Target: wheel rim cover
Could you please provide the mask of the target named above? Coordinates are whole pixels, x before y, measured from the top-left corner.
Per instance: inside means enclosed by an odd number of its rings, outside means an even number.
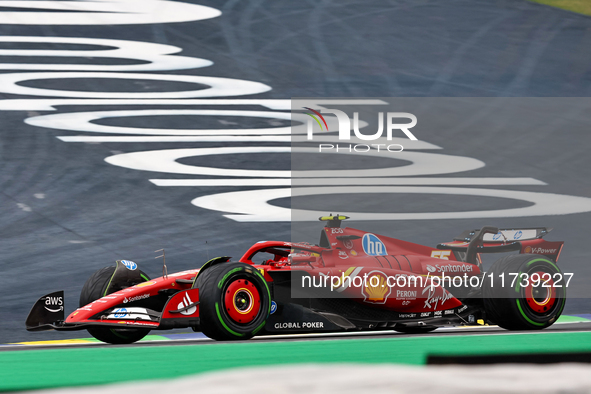
[[[530,279],[532,276],[539,275],[540,281],[540,285],[536,287],[533,284],[531,280],[529,284],[525,289],[525,295],[527,304],[532,311],[539,314],[544,314],[551,310],[556,302],[556,292],[551,274],[546,272],[542,272],[538,271],[530,275]],[[545,280],[549,274],[551,279]],[[550,287],[542,287],[542,284],[544,284]],[[547,275],[544,278],[543,275]]]
[[[235,323],[242,324],[247,324],[252,322],[256,318],[260,311],[261,307],[261,298],[258,290],[251,281],[244,279],[237,279],[230,283],[230,284],[226,289],[224,296],[224,307],[228,315]]]

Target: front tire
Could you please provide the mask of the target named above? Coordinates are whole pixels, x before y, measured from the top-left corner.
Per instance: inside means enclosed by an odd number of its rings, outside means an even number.
[[[265,280],[257,270],[248,264],[240,263],[223,263],[212,267],[199,274],[193,286],[195,288],[199,288],[199,310],[201,331],[207,336],[216,340],[243,340],[250,339],[263,328],[270,313],[270,292]]]
[[[562,273],[556,264],[545,256],[529,254],[521,254],[508,256],[495,262],[484,278],[483,293],[483,299],[487,319],[503,328],[510,330],[534,330],[543,329],[552,325],[559,317],[563,311],[566,300],[566,288]],[[538,286],[533,285],[539,277]]]
[[[83,286],[79,302],[80,308],[115,291],[108,292],[108,287],[111,284],[111,289],[117,289],[124,285],[110,282],[117,266],[109,266],[101,269],[92,274]],[[114,329],[106,327],[90,327],[87,330],[93,337],[103,342],[114,344],[127,344],[135,342],[145,337],[150,331],[150,329]],[[150,278],[144,273],[140,271],[142,277],[146,282]]]

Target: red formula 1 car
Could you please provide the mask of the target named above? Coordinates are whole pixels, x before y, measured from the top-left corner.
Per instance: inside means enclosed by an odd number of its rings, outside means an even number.
[[[326,223],[318,245],[277,241],[256,242],[236,263],[228,257],[213,258],[200,268],[151,279],[132,261],[123,260],[95,272],[82,287],[79,308],[64,319],[64,294],[60,291],[41,297],[33,307],[26,321],[27,331],[86,329],[95,338],[108,343],[129,343],[137,341],[153,330],[191,327],[216,340],[243,340],[256,335],[313,332],[338,332],[372,330],[393,330],[408,333],[428,332],[439,327],[491,323],[510,330],[541,329],[554,324],[564,308],[568,278],[556,265],[564,242],[549,242],[542,239],[551,229],[543,228],[501,229],[487,227],[463,233],[453,240],[433,248],[341,226],[345,216],[321,217]],[[482,272],[481,253],[518,252],[499,259],[488,272]]]

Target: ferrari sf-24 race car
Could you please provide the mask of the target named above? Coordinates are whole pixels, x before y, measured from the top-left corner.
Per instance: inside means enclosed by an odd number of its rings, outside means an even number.
[[[43,296],[34,305],[26,321],[27,331],[87,329],[93,337],[108,343],[119,344],[137,342],[151,331],[189,327],[216,340],[245,340],[257,335],[294,333],[392,330],[407,333],[424,333],[446,326],[494,324],[509,330],[532,330],[546,328],[554,323],[564,308],[566,297],[566,278],[556,264],[564,242],[549,242],[542,239],[551,229],[543,228],[501,229],[490,227],[466,231],[453,239],[434,248],[340,226],[346,216],[332,215],[319,219],[326,221],[318,245],[278,241],[262,241],[255,244],[236,262],[227,257],[216,257],[199,268],[150,279],[133,261],[121,260],[92,274],[82,288],[78,309],[64,319],[64,292],[60,291]],[[497,260],[488,272],[482,271],[481,253],[515,252]]]

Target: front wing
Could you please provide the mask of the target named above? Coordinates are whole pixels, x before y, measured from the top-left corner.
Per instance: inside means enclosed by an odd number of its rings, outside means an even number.
[[[92,327],[106,327],[119,328],[132,326],[140,328],[163,329],[199,327],[199,289],[188,289],[176,293],[169,298],[162,311],[155,311],[147,308],[137,307],[127,307],[120,305],[114,308],[108,308],[96,314],[90,318],[72,322],[65,322],[64,309],[64,292],[60,291],[48,294],[40,298],[34,305],[26,320],[26,330],[31,331],[58,330],[80,330]],[[76,312],[71,315],[75,316]]]

